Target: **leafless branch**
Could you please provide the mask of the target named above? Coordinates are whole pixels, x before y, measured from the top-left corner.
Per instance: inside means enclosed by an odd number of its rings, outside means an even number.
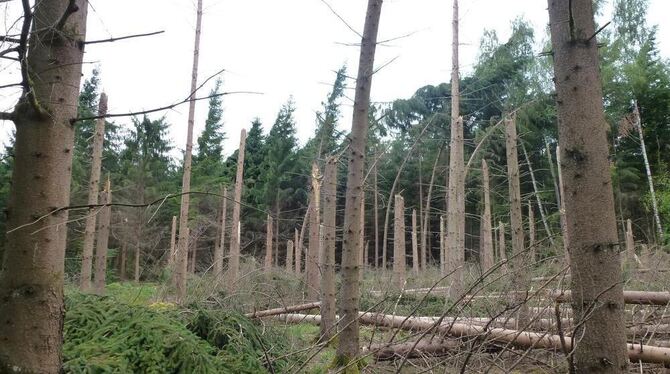
[[[327,1],[323,0],[320,1],[325,4],[329,9],[338,19],[344,23],[347,28],[348,28],[358,36],[361,38],[363,38],[362,34],[355,30],[349,23],[345,21],[343,17],[341,17]]]
[[[104,43],[109,43],[128,39],[141,37],[150,36],[161,34],[165,32],[166,31],[162,30],[160,31],[152,32],[148,33],[136,34],[119,37],[114,37],[106,39],[87,41],[84,42],[85,45]]]
[[[0,112],[0,120],[8,120],[13,121],[14,117],[14,113],[8,112]]]
[[[69,0],[68,4],[63,14],[55,26],[56,29],[60,31],[64,28],[66,22],[71,15],[79,10],[79,8],[76,4],[76,0]]]

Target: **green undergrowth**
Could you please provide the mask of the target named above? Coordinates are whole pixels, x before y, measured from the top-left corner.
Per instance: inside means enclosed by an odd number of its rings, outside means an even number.
[[[271,365],[273,372],[280,372],[298,357],[287,355],[290,349],[283,334],[266,328],[262,329],[241,314],[193,306],[180,308],[168,303],[157,303],[146,305],[124,302],[113,296],[98,297],[70,291],[66,298],[66,315],[64,329],[64,372],[71,373],[266,373]]]

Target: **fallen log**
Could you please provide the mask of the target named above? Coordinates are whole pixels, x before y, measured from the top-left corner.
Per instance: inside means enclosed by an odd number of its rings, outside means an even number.
[[[313,302],[309,303],[291,306],[277,308],[266,310],[259,311],[255,311],[251,313],[246,313],[245,316],[249,318],[259,318],[288,313],[290,313],[312,309],[316,309],[320,307],[320,302]]]
[[[625,304],[649,305],[664,306],[670,302],[670,292],[664,291],[660,292],[644,291],[624,291],[624,300]],[[548,295],[556,301],[561,303],[566,302],[571,302],[571,291],[551,290],[553,291],[548,291]]]

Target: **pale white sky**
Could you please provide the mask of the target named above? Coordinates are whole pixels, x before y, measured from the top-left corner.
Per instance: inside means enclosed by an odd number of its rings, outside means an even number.
[[[321,0],[204,0],[203,32],[201,45],[200,80],[223,68],[224,91],[258,91],[263,95],[234,95],[224,97],[224,127],[228,136],[224,153],[229,154],[237,148],[240,128],[249,126],[254,117],[260,117],[267,131],[272,124],[281,105],[293,94],[297,109],[298,136],[303,143],[314,131],[316,112],[329,91],[337,69],[346,62],[351,76],[355,76],[359,49],[341,44],[360,42],[360,38],[346,27]],[[103,89],[109,94],[109,113],[135,111],[162,106],[185,98],[189,92],[195,20],[195,0],[90,0],[88,39],[92,40],[162,30],[166,33],[156,36],[88,46],[84,60],[101,65]],[[448,81],[450,72],[451,0],[385,0],[383,6],[379,39],[385,40],[411,33],[415,34],[379,47],[376,60],[378,66],[397,58],[374,77],[372,98],[375,102],[410,97],[420,86]],[[503,42],[509,35],[511,21],[521,15],[535,25],[538,42],[546,36],[544,32],[548,19],[545,0],[462,0],[460,5],[461,49],[461,67],[467,72],[474,63],[483,29],[495,29]],[[649,24],[659,24],[658,40],[664,57],[670,57],[670,26],[662,24],[664,14],[670,14],[670,2],[666,0],[650,0]],[[356,30],[362,31],[366,0],[327,0],[329,4]],[[188,106],[184,105],[166,113],[171,128],[170,135],[178,149],[184,149]],[[196,108],[196,138],[203,127],[208,102],[200,101]],[[10,109],[16,97],[11,90],[1,90],[0,109]],[[349,128],[351,119],[350,101],[345,99],[340,127]],[[0,69],[0,83],[18,82],[17,71]],[[4,141],[13,124],[6,122],[0,126],[0,141]],[[89,77],[93,64],[84,67],[85,75]],[[209,84],[199,94],[204,97],[211,89]],[[130,120],[118,119],[116,123],[127,124]]]

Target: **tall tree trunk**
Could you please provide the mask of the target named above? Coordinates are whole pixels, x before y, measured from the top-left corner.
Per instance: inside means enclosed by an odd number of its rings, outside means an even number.
[[[176,249],[176,243],[177,221],[177,216],[173,216],[172,219],[171,231],[170,248],[168,256],[168,267],[171,268],[174,266],[176,253],[175,251]]]
[[[439,240],[440,248],[440,273],[442,276],[446,275],[447,268],[446,247],[447,243],[446,232],[446,223],[444,219],[444,216],[440,216],[440,236]]]
[[[311,207],[309,223],[309,239],[305,265],[305,273],[308,299],[315,300],[319,297],[320,293],[319,271],[318,266],[320,244],[319,246],[320,210],[320,182],[321,176],[316,162],[313,162],[311,172]]]
[[[395,195],[394,222],[394,248],[393,271],[395,284],[398,290],[402,289],[404,287],[405,279],[406,257],[405,229],[404,200],[402,195]]]
[[[654,217],[658,238],[658,243],[663,243],[664,235],[659,213],[657,200],[653,182],[653,179],[648,158],[644,137],[639,109],[636,101],[634,109],[635,126],[637,129],[640,140],[641,152],[643,156],[646,174],[648,182]]]
[[[545,146],[548,164],[549,164],[549,169],[552,177],[552,181],[554,186],[554,192],[555,194],[557,207],[560,209],[560,205],[561,195],[557,176],[552,156],[551,146],[547,137],[544,137]],[[562,220],[561,222],[561,228],[563,225]]]
[[[516,122],[514,117],[507,117],[505,120],[506,147],[510,210],[510,221],[513,259],[512,264],[513,275],[512,276],[512,289],[516,291],[526,291],[530,289],[530,271],[526,269],[528,256],[524,244],[524,236],[519,167],[518,159]],[[516,305],[520,305],[517,321],[524,325],[528,320],[529,314],[528,306],[525,302],[525,293],[519,292],[514,294],[513,298]]]
[[[197,231],[191,235],[190,229],[189,231],[189,241],[190,245],[189,246],[191,254],[191,260],[192,261],[188,262],[189,268],[189,273],[194,274],[196,273],[197,255],[198,240],[198,236]]]
[[[540,213],[541,218],[549,241],[552,246],[554,245],[553,235],[550,229],[548,222],[537,185],[533,168],[527,153],[524,145],[521,142],[521,147],[527,164],[529,169],[530,174],[534,192]]]
[[[365,270],[367,266],[367,261],[365,247],[365,196],[363,192],[363,196],[361,200],[361,206],[360,208],[362,213],[360,217],[361,221],[360,223],[362,228],[361,231],[361,237],[360,246],[361,244],[360,253],[360,259],[359,261],[362,266],[362,271],[366,271]]]
[[[416,209],[412,209],[412,238],[411,236],[412,243],[412,253],[413,271],[415,275],[419,275],[419,253],[418,249],[417,226],[417,219],[416,215],[417,215]]]
[[[121,248],[120,255],[121,256],[119,270],[119,278],[122,282],[127,280],[126,270],[127,256],[127,244],[125,241],[121,244]]]
[[[335,362],[340,366],[348,365],[353,360],[357,359],[359,352],[359,329],[358,316],[360,292],[359,287],[359,264],[357,252],[360,247],[361,234],[360,219],[360,202],[363,192],[364,172],[371,86],[374,69],[374,59],[376,48],[379,23],[383,0],[368,0],[365,24],[361,42],[359,65],[356,83],[350,139],[346,196],[344,217],[342,260],[341,265],[342,283],[339,300],[340,324],[341,328]]]
[[[447,261],[447,273],[453,273],[450,277],[451,285],[449,289],[448,297],[452,299],[459,297],[463,290],[463,275],[465,244],[465,223],[464,156],[463,121],[460,115],[459,62],[459,21],[458,0],[453,0],[452,37],[452,64],[451,87],[451,128],[448,207],[446,251]]]
[[[323,244],[320,268],[321,268],[321,324],[320,341],[326,341],[332,337],[336,332],[334,328],[336,319],[335,296],[336,291],[335,278],[336,227],[337,191],[337,159],[333,157],[329,157],[326,162],[324,173],[323,186]]]
[[[374,201],[374,237],[375,243],[374,254],[375,262],[374,260],[375,269],[379,269],[379,255],[380,257],[379,248],[379,217],[378,192],[378,173],[377,162],[374,165]]]
[[[0,270],[0,372],[58,373],[61,369],[61,355],[64,309],[63,300],[64,264],[68,215],[67,210],[50,214],[55,207],[66,207],[69,203],[74,128],[70,121],[77,116],[77,99],[79,92],[84,41],[86,32],[87,1],[79,0],[73,2],[77,9],[65,19],[64,27],[57,31],[55,26],[67,11],[70,0],[38,0],[32,9],[28,1],[24,1],[24,29],[21,38],[31,48],[22,51],[22,71],[26,76],[23,94],[12,115],[16,127],[14,165],[9,200],[5,211],[7,231],[4,254]]]
[[[528,202],[528,221],[529,229],[528,233],[529,241],[529,257],[532,264],[536,261],[536,237],[534,212],[531,199]]]
[[[627,219],[626,224],[626,238],[625,242],[626,246],[626,260],[632,267],[635,263],[635,248],[633,232],[632,227],[632,223],[631,219]]]
[[[226,234],[226,220],[227,212],[228,192],[228,188],[224,186],[223,189],[222,207],[221,212],[220,234],[219,245],[215,248],[214,263],[214,273],[216,277],[220,277],[223,271],[224,255],[225,242]]]
[[[193,140],[193,132],[196,100],[190,100],[189,105],[187,133],[183,169],[182,190],[179,225],[178,255],[176,263],[174,280],[178,299],[183,300],[186,295],[186,283],[188,260],[188,252],[186,232],[188,225],[188,221],[190,202],[191,172]],[[193,99],[197,89],[197,83],[199,59],[200,38],[202,26],[202,0],[197,0],[195,37],[191,81],[191,94],[188,98]]]
[[[428,262],[427,259],[430,251],[427,245],[427,234],[430,227],[430,212],[432,193],[433,188],[435,179],[436,172],[442,149],[440,148],[436,156],[431,174],[430,182],[426,200],[423,218],[423,223],[421,226],[421,268],[425,270],[427,267]]]
[[[482,274],[486,272],[493,267],[494,263],[493,241],[492,232],[491,201],[490,203],[490,179],[489,168],[486,160],[482,160],[482,183],[484,206],[484,210],[481,219],[481,224],[480,255],[480,262]]]
[[[506,252],[506,244],[505,231],[505,227],[503,222],[499,222],[498,235],[498,249],[499,261],[503,262],[503,265],[501,267],[503,273],[505,274],[508,272],[508,268]]]
[[[241,225],[240,221],[241,203],[243,185],[244,165],[246,138],[246,130],[242,128],[240,135],[240,142],[239,146],[235,184],[234,199],[232,218],[232,223],[228,267],[229,283],[231,287],[237,282],[239,275],[240,253],[240,241]]]
[[[134,282],[139,283],[140,279],[140,261],[142,241],[142,224],[138,225],[136,243],[134,254]]]
[[[96,294],[101,295],[104,293],[106,281],[107,261],[108,244],[111,218],[111,206],[106,206],[101,209],[98,221],[95,255],[95,272],[94,289]],[[109,177],[101,194],[101,204],[111,204],[112,200],[111,185]]]
[[[301,246],[299,242],[300,238],[297,228],[296,228],[294,232],[294,254],[295,254],[294,258],[295,262],[295,274],[300,274],[301,272]]]
[[[293,273],[294,269],[293,266],[293,262],[294,244],[293,240],[288,240],[287,243],[287,250],[286,267],[286,271],[289,273]]]
[[[276,216],[274,233],[276,233],[272,236],[276,236],[275,240],[274,241],[274,249],[273,253],[274,257],[274,266],[277,267],[279,266],[279,232],[280,212],[279,208],[279,204],[277,204],[276,211]]]
[[[563,242],[564,254],[567,265],[570,263],[569,248],[569,244],[568,229],[566,217],[565,198],[565,190],[563,182],[562,171],[561,159],[560,154],[560,146],[556,146],[556,155],[557,165],[560,196],[559,211],[561,223]]]
[[[101,164],[104,141],[105,122],[104,118],[96,119],[91,158],[91,169],[89,181],[88,204],[92,206],[98,204],[99,186],[101,170]],[[91,278],[93,251],[94,247],[97,213],[92,209],[86,219],[85,226],[85,231],[82,252],[82,260],[80,280],[80,289],[87,292],[91,286]],[[98,115],[105,115],[107,111],[107,95],[103,92],[100,96],[98,110]]]
[[[625,373],[627,368],[626,339],[624,321],[623,283],[618,248],[618,238],[612,184],[608,156],[607,125],[604,114],[595,25],[593,17],[593,5],[591,0],[549,0],[550,30],[553,50],[557,108],[559,123],[559,140],[561,148],[562,169],[566,192],[563,196],[565,202],[571,271],[572,307],[575,325],[580,325],[573,334],[581,339],[574,349],[574,368],[577,373]]]
[[[266,220],[266,246],[265,250],[264,271],[265,273],[269,273],[272,267],[273,253],[273,221],[272,216],[268,213]]]

